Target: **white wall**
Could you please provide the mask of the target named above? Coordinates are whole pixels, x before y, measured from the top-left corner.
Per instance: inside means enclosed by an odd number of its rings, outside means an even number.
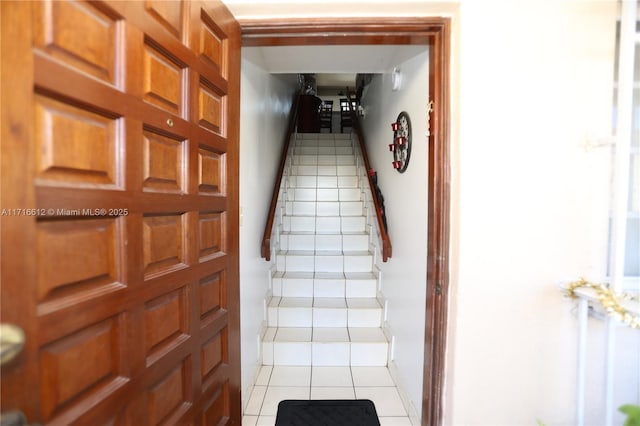
[[[449,335],[447,423],[459,425],[498,425],[535,424],[537,418],[549,425],[574,425],[576,324],[571,302],[561,298],[555,284],[567,278],[582,276],[592,279],[603,276],[606,257],[606,224],[609,182],[607,149],[584,150],[588,141],[611,134],[611,120],[615,1],[462,1],[459,25],[460,83],[459,144],[453,148],[457,159],[454,180],[458,199],[454,209],[453,302]],[[602,400],[590,400],[590,404],[600,404]]]
[[[428,83],[429,69],[427,47],[423,46],[422,53],[398,65],[403,75],[403,85],[400,91],[392,91],[390,72],[375,76],[365,90],[362,103],[365,113],[362,125],[371,166],[378,172],[378,184],[383,194],[389,233],[392,245],[392,257],[386,263],[378,262],[382,272],[381,290],[387,301],[388,326],[394,337],[394,354],[392,362],[401,389],[405,391],[416,412],[421,412],[426,288],[427,228],[427,172],[428,154],[426,136],[426,114],[428,98]],[[391,125],[402,110],[408,113],[412,123],[412,149],[408,169],[400,175],[392,166],[393,156],[387,146],[394,141]]]
[[[263,326],[264,314],[263,302],[268,289],[268,270],[271,264],[260,257],[260,247],[285,133],[294,92],[296,87],[296,77],[284,74],[275,76],[264,71],[260,55],[253,55],[243,50],[241,88],[240,168],[240,204],[242,211],[240,234],[240,276],[241,322],[242,389],[244,403],[250,396],[248,388],[253,385],[259,362],[258,358],[260,353],[258,339]]]

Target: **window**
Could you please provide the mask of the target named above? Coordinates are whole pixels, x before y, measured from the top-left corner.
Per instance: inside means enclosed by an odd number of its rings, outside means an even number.
[[[613,177],[609,245],[609,274],[615,287],[620,289],[623,284],[615,285],[616,281],[623,279],[624,283],[636,283],[631,285],[636,288],[640,283],[640,23],[637,19],[638,14],[637,6],[627,7],[622,1],[622,19],[617,24],[614,93],[614,133],[617,137],[613,152]],[[631,15],[627,20],[625,25],[625,15]]]

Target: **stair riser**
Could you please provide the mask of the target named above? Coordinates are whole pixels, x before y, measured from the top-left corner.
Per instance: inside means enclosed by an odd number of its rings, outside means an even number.
[[[268,307],[268,327],[275,327],[380,327],[382,324],[382,308],[375,309],[319,308],[292,308]]]
[[[268,365],[312,366],[386,366],[388,355],[388,343],[378,343],[320,342],[263,342],[263,364]]]
[[[294,165],[356,165],[357,160],[355,156],[351,154],[340,155],[294,155],[291,159],[291,164]]]
[[[356,188],[297,188],[291,189],[287,192],[287,201],[292,202],[345,202],[354,202],[363,201],[360,189]]]
[[[313,189],[320,188],[358,188],[360,183],[357,176],[289,176],[286,180],[286,184],[287,192],[297,188],[309,188]]]
[[[352,165],[323,166],[319,165],[318,166],[312,165],[292,165],[289,170],[289,175],[294,176],[357,176],[357,170],[356,166]]]
[[[369,236],[365,234],[361,235],[324,235],[286,234],[280,236],[280,246],[281,250],[304,250],[339,251],[368,251],[369,247]]]
[[[333,297],[342,298],[346,297],[353,298],[375,298],[377,294],[377,281],[374,279],[366,280],[362,279],[358,280],[344,279],[301,279],[273,278],[273,295],[277,297]]]
[[[355,233],[363,233],[366,229],[366,218],[361,216],[328,217],[290,216],[284,216],[282,219],[283,232],[300,232],[324,234]]]
[[[306,146],[294,146],[292,153],[294,157],[297,156],[311,155],[316,156],[343,156],[341,155],[353,156],[354,154],[353,149],[349,146],[338,147],[312,146]]]
[[[280,254],[276,256],[276,263],[278,271],[293,272],[312,272],[316,271],[329,272],[371,272],[373,263],[373,256],[369,255],[337,255],[333,256],[313,255],[284,255]]]
[[[290,216],[333,216],[337,217],[342,216],[362,216],[364,212],[363,201],[329,201],[325,202],[307,201],[294,201],[285,203],[285,215]]]

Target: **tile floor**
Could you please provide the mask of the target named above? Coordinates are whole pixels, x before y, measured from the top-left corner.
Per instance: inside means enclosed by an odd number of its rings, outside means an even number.
[[[243,419],[243,426],[274,426],[276,417],[278,403],[285,399],[371,399],[374,403],[382,426],[392,426],[411,425],[410,421],[387,367],[321,366],[269,366],[265,365],[261,369],[252,394],[247,405]]]

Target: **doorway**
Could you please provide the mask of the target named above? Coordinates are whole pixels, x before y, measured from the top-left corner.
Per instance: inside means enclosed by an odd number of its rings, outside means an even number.
[[[443,417],[444,367],[446,342],[449,283],[449,207],[450,203],[449,114],[449,90],[450,20],[446,18],[347,18],[343,19],[315,19],[311,21],[300,19],[269,21],[240,20],[243,47],[276,46],[369,45],[389,45],[396,44],[429,46],[429,99],[425,100],[433,105],[430,117],[428,167],[428,202],[427,269],[425,310],[424,361],[424,370],[422,400],[422,423],[426,425],[441,424]]]

